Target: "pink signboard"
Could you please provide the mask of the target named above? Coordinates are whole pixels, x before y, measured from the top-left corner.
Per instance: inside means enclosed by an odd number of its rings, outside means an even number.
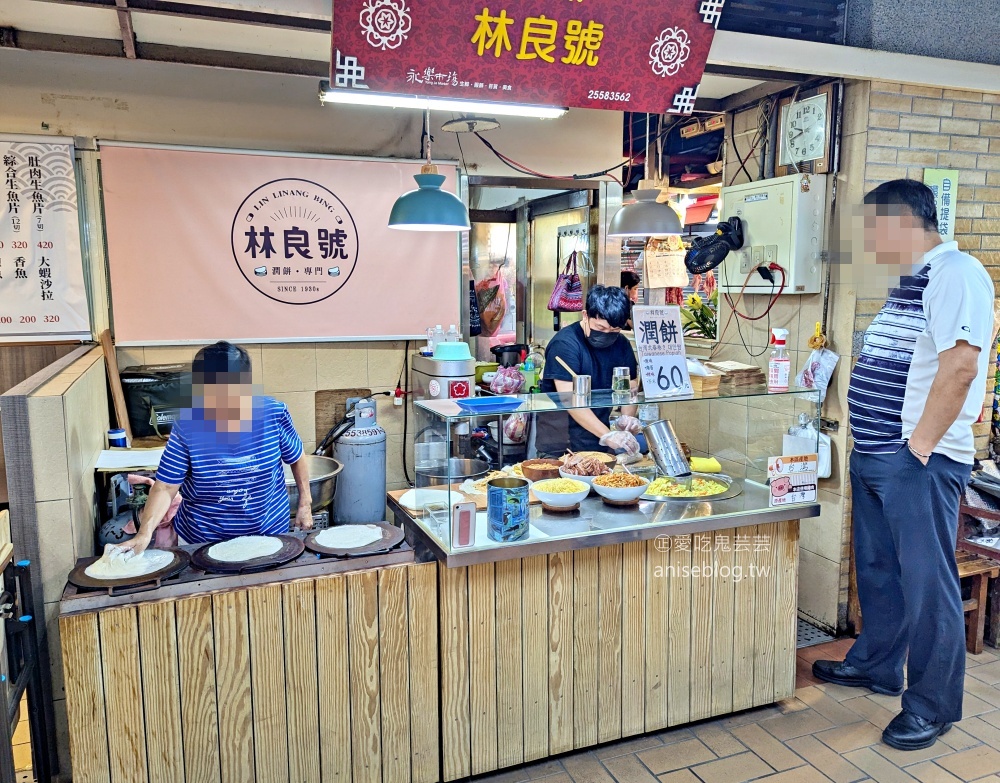
[[[421,169],[418,164],[275,155],[101,145],[101,161],[115,334],[118,344],[205,342],[223,339],[245,342],[403,338],[423,336],[428,325],[458,322],[461,281],[458,242],[455,233],[401,232],[386,227],[393,200],[416,185],[411,177]],[[447,189],[455,190],[455,171],[444,168]]]
[[[410,0],[336,0],[332,28],[333,44],[331,85],[336,89],[487,101],[690,115],[725,0],[557,0],[437,0],[433,3]]]

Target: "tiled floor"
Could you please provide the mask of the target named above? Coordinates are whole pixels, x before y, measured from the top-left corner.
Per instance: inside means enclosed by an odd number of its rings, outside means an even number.
[[[845,783],[872,781],[879,783],[959,783],[965,781],[1000,783],[1000,651],[989,648],[981,655],[968,657],[963,721],[928,750],[903,753],[880,743],[881,731],[900,709],[900,698],[877,695],[866,690],[820,684],[811,677],[811,662],[820,658],[840,659],[853,642],[843,640],[799,650],[796,697],[772,706],[593,749],[479,778],[477,783],[516,783],[530,780],[545,783],[685,783],[745,783],[752,780],[773,783]]]

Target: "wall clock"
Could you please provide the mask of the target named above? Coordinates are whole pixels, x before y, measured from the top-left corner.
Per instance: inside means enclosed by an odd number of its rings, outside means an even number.
[[[799,172],[818,173],[830,172],[832,143],[834,104],[834,85],[830,84],[796,96],[782,99],[779,106],[778,146],[776,158],[776,175],[783,176]]]

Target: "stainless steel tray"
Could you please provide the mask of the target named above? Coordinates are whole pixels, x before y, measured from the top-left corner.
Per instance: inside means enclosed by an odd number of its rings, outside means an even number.
[[[722,500],[738,496],[743,490],[742,481],[723,474],[692,473],[692,477],[714,481],[725,484],[727,489],[723,492],[705,496],[695,496],[677,497],[645,494],[641,496],[641,500],[660,502],[681,502],[685,503],[718,500]]]

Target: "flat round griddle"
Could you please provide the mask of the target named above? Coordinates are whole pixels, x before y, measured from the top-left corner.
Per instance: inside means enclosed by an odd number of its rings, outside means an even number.
[[[249,573],[264,571],[285,564],[294,560],[302,554],[305,548],[302,539],[289,535],[274,536],[283,542],[282,548],[274,554],[245,561],[233,562],[220,561],[208,556],[208,549],[215,544],[206,544],[194,551],[191,557],[191,563],[195,567],[208,572],[228,574]]]
[[[727,489],[723,492],[705,496],[686,496],[682,497],[664,496],[645,494],[641,496],[641,500],[660,502],[700,502],[729,499],[742,493],[743,489],[742,482],[721,474],[714,474],[692,473],[692,477],[713,481],[727,485]]]
[[[316,538],[322,531],[314,531],[305,538],[305,546],[312,551],[321,555],[345,558],[387,552],[399,545],[404,540],[404,531],[400,528],[384,522],[374,523],[382,530],[382,539],[362,546],[350,548],[333,548],[323,546],[317,543]]]
[[[184,570],[191,563],[191,556],[185,551],[173,547],[165,550],[173,553],[174,557],[173,561],[159,570],[138,576],[115,579],[97,579],[86,574],[85,569],[100,559],[98,556],[81,560],[68,577],[68,581],[79,588],[89,590],[105,590],[112,595],[156,589],[161,585],[162,581],[176,575]]]

